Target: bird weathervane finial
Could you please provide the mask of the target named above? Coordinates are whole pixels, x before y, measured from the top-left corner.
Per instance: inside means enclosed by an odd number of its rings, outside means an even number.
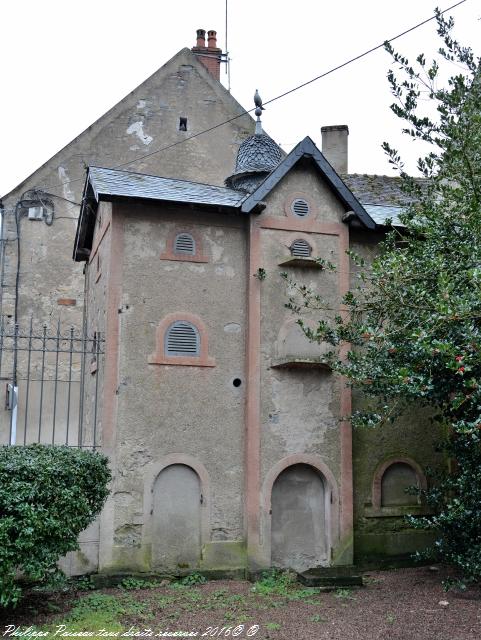
[[[265,110],[262,104],[262,99],[259,94],[258,90],[256,89],[254,96],[255,112],[256,117],[257,115],[256,127],[255,134],[263,134],[262,126],[260,118],[263,110]]]

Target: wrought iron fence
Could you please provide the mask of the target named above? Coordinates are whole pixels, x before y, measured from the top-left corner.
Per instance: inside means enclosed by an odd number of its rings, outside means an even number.
[[[55,327],[37,326],[31,321],[27,328],[23,329],[0,318],[0,383],[5,384],[5,406],[0,412],[0,444],[22,444],[39,443],[94,448],[99,446],[98,406],[102,383],[104,340],[99,333],[89,336],[72,327],[64,329],[59,321]]]

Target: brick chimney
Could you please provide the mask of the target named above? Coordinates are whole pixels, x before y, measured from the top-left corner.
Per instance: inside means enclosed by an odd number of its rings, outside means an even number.
[[[218,80],[220,80],[220,65],[222,53],[222,49],[217,47],[217,32],[213,30],[209,30],[207,33],[207,47],[205,44],[205,38],[206,32],[202,29],[198,29],[196,46],[192,47],[192,51],[199,59],[213,76]]]
[[[321,127],[322,143],[322,152],[335,171],[340,174],[348,172],[348,139],[349,131],[347,125],[335,125],[333,126],[325,126]]]

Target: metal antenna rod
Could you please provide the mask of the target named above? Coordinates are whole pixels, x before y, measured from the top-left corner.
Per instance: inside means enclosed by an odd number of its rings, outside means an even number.
[[[228,0],[225,0],[225,37],[226,59],[226,72],[228,76],[228,91],[230,92],[231,88],[230,65],[230,60],[228,46]]]

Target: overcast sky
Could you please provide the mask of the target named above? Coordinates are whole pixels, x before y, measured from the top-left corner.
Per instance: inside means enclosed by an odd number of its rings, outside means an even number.
[[[4,195],[184,47],[194,46],[196,28],[215,29],[218,33],[218,45],[225,49],[225,0],[167,2],[162,0],[2,0],[0,7],[2,34],[0,120],[2,124],[0,174],[0,192]],[[320,0],[272,1],[228,0],[228,46],[231,58],[231,92],[245,108],[251,108],[253,92],[257,87],[265,101],[318,75],[432,15],[436,3],[429,0],[337,0],[331,3]],[[401,123],[388,109],[392,101],[386,79],[390,58],[382,49],[267,107],[263,116],[264,129],[287,151],[307,134],[320,146],[321,125],[349,124],[349,172],[390,174],[390,169],[380,146],[385,139],[398,146],[408,159],[419,155],[411,140],[399,135]],[[469,0],[451,12],[456,21],[455,34],[463,44],[469,44],[480,54],[481,7],[478,0]],[[396,42],[397,48],[413,58],[422,51],[429,57],[440,46],[433,21]],[[456,0],[447,0],[439,5],[443,10]],[[221,79],[226,85],[227,77],[222,70]]]

